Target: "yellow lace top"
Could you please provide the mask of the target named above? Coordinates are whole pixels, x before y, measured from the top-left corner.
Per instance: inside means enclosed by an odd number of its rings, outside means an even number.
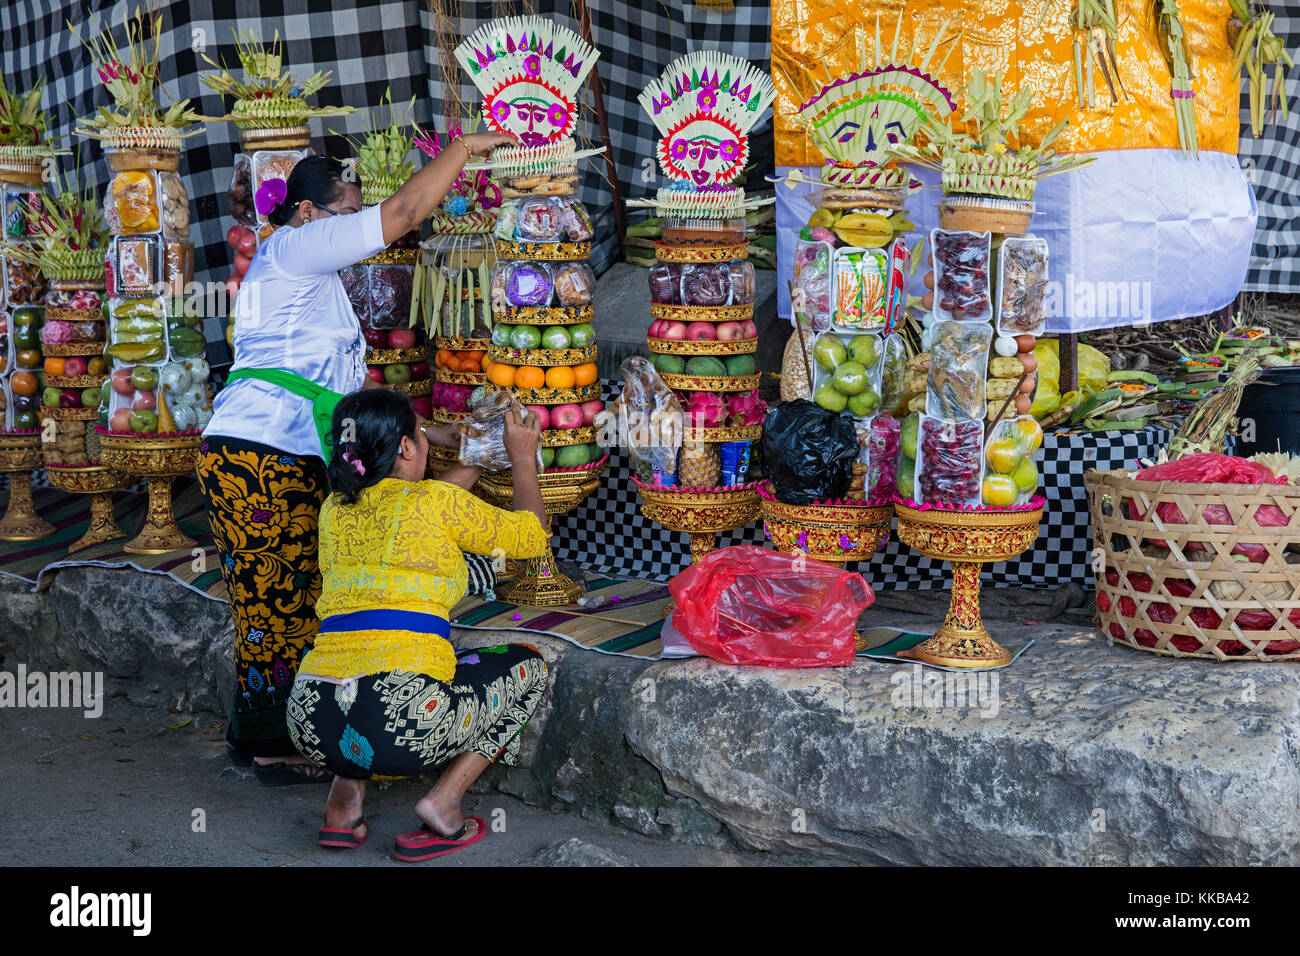
[[[319,522],[319,564],[324,587],[315,607],[320,618],[363,610],[384,609],[434,614],[445,618],[466,592],[468,575],[462,552],[525,558],[541,556],[548,544],[538,517],[527,511],[511,512],[496,508],[457,486],[441,481],[410,481],[388,478],[362,491],[356,504],[348,505],[331,495],[321,507]],[[300,664],[299,673],[341,679],[393,670],[406,670],[449,682],[456,668],[452,645],[440,636],[406,631],[363,631],[321,633]]]

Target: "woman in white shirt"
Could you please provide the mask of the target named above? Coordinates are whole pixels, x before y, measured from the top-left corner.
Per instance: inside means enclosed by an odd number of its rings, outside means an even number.
[[[322,586],[317,564],[317,519],[329,487],[313,402],[376,386],[365,374],[365,340],[337,272],[378,252],[419,225],[437,208],[470,157],[516,141],[503,135],[480,133],[459,137],[382,204],[362,209],[359,177],[337,161],[319,155],[301,160],[285,183],[275,180],[259,189],[258,206],[279,229],[261,245],[248,270],[235,303],[234,361],[230,381],[216,398],[213,417],[204,431],[198,470],[235,624],[236,688],[226,742],[233,761],[255,768],[260,783],[270,786],[331,779],[301,758],[289,737],[285,709],[301,657],[311,647],[319,626],[314,607]],[[453,445],[451,429],[425,424],[425,436],[435,444]]]

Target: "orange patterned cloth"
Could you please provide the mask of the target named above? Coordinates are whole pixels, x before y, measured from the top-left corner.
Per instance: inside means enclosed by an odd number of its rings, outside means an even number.
[[[1096,108],[1079,110],[1073,68],[1073,30],[1067,22],[1075,0],[1053,0],[1040,27],[1041,3],[967,0],[774,0],[772,7],[772,72],[777,91],[774,112],[777,166],[821,165],[822,159],[797,122],[797,107],[829,80],[860,69],[860,55],[870,58],[878,13],[883,46],[888,52],[899,10],[904,11],[899,47],[905,51],[914,34],[923,53],[945,22],[944,43],[933,63],[943,62],[950,38],[962,33],[939,78],[957,96],[972,66],[1004,73],[1006,90],[1029,86],[1036,92],[1022,131],[1030,143],[1068,116],[1071,125],[1056,143],[1060,152],[1179,147],[1168,67],[1156,39],[1151,0],[1114,0],[1120,33],[1115,45],[1121,77],[1131,99],[1113,105],[1101,71],[1095,70]],[[1239,138],[1239,81],[1230,74],[1233,53],[1225,35],[1230,5],[1209,0],[1181,0],[1179,5],[1190,52],[1200,149],[1236,154]]]
[[[468,580],[463,551],[519,558],[540,557],[548,546],[547,537],[535,515],[526,511],[511,512],[493,507],[463,489],[442,481],[408,481],[388,477],[362,491],[356,504],[345,504],[333,495],[321,507],[319,562],[323,584],[315,609],[320,618],[373,609],[409,611],[446,617],[465,594]],[[457,666],[451,644],[440,636],[396,630],[321,633],[299,667],[302,674],[338,679],[394,671],[423,674],[449,682]]]

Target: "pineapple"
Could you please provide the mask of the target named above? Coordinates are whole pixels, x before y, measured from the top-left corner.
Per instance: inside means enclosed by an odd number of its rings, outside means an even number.
[[[684,442],[680,451],[677,479],[678,486],[684,488],[700,487],[709,488],[717,486],[721,477],[720,445],[714,443],[692,442]]]

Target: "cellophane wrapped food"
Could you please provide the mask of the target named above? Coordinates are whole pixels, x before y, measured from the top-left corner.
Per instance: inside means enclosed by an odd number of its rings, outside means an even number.
[[[579,242],[591,240],[593,233],[590,218],[582,202],[573,196],[560,197],[560,222],[564,239],[569,242]]]
[[[481,467],[488,470],[499,471],[511,468],[512,462],[504,442],[505,416],[516,403],[513,394],[506,389],[487,394],[459,424],[460,444],[459,460],[462,464]],[[536,458],[538,472],[544,467],[539,443]],[[524,409],[525,422],[529,413]]]
[[[988,365],[987,356],[993,333],[992,326],[986,322],[938,321],[932,327],[931,355],[927,383],[926,412],[932,417],[959,421],[984,419],[986,415],[985,384]]]
[[[830,328],[834,306],[832,290],[833,268],[833,245],[827,242],[801,239],[797,241],[793,269],[793,279],[795,299],[795,313],[815,331],[824,331]]]
[[[866,496],[867,501],[889,500],[896,489],[901,426],[897,419],[887,414],[878,414],[866,422],[858,425],[859,451],[859,463],[867,465]]]
[[[591,304],[595,286],[595,278],[593,270],[585,263],[571,262],[557,265],[554,274],[554,289],[559,305],[566,307],[577,307]]]
[[[900,406],[905,390],[906,371],[905,367],[909,357],[909,351],[905,340],[899,333],[891,333],[884,338],[884,354],[881,365],[881,408],[883,412],[897,416],[900,412]]]
[[[999,331],[1010,335],[1029,334],[1040,336],[1045,328],[1044,298],[1046,294],[1048,281],[1048,245],[1045,239],[1031,235],[1005,237],[998,253],[998,310],[997,327]]]
[[[950,421],[922,414],[919,419],[916,467],[916,489],[920,503],[946,509],[968,508],[979,505],[983,452],[983,421]]]
[[[368,324],[370,328],[389,329],[404,325],[409,321],[413,282],[414,266],[395,264],[374,264],[366,266],[369,272],[369,297]]]
[[[3,256],[5,296],[8,306],[39,305],[47,292],[47,284],[38,266],[24,262],[10,256]]]
[[[649,269],[649,283],[652,303],[656,304],[675,305],[681,304],[681,266],[674,263],[660,263]]]
[[[960,321],[990,321],[993,315],[990,290],[991,234],[933,229],[931,235],[935,274],[934,314],[939,318]]]
[[[1027,504],[1038,489],[1040,480],[1037,457],[1043,438],[1042,428],[1031,415],[1022,415],[1000,420],[989,433],[984,447],[984,472],[981,484],[981,503],[988,507],[1009,507]]]
[[[189,197],[182,178],[174,172],[158,172],[159,197],[161,210],[160,226],[165,237],[170,240],[188,240],[190,233]]]
[[[624,385],[623,390],[610,406],[609,411],[617,417],[620,433],[626,435],[628,451],[639,476],[648,483],[659,485],[675,483],[678,452],[682,446],[683,428],[683,409],[676,395],[662,380],[650,361],[639,355],[625,360],[620,367]]]
[[[231,215],[238,224],[250,228],[256,227],[257,222],[252,185],[251,161],[247,154],[239,153],[235,156],[231,182],[228,194]]]
[[[683,305],[716,307],[731,304],[732,298],[732,279],[728,263],[703,263],[684,265],[681,272],[681,288],[680,299]]]
[[[521,260],[502,264],[501,271],[503,278],[506,304],[513,307],[540,307],[549,306],[552,300],[555,286],[555,275],[550,265],[543,262]]]
[[[157,172],[153,170],[126,170],[115,174],[110,183],[105,208],[111,208],[120,235],[150,234],[160,230],[160,208],[161,198]]]
[[[561,241],[564,237],[563,207],[557,198],[543,196],[528,196],[519,201],[514,237],[515,241],[533,243],[548,243]]]

